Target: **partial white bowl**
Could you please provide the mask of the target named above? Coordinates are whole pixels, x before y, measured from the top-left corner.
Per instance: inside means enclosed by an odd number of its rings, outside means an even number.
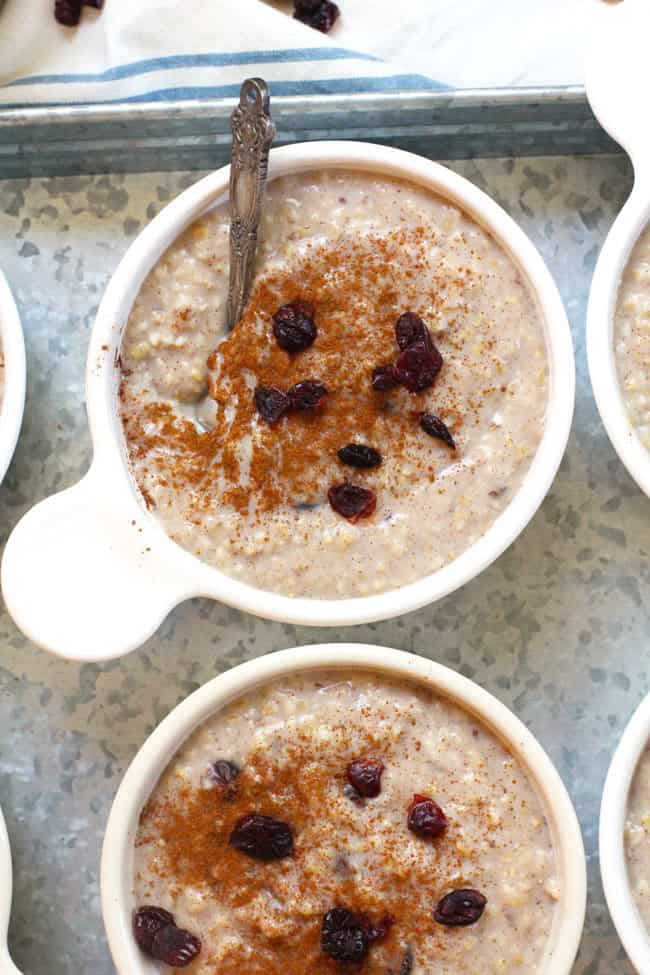
[[[0,406],[0,482],[3,480],[14,453],[23,419],[26,385],[26,363],[23,333],[17,307],[4,275],[0,269],[0,335],[4,356],[4,393]]]
[[[346,668],[385,673],[399,679],[421,682],[471,712],[503,741],[527,770],[544,803],[557,856],[562,886],[555,925],[551,933],[544,975],[569,975],[580,941],[584,920],[586,897],[586,866],[581,833],[571,801],[550,759],[526,727],[499,701],[470,680],[430,660],[388,648],[365,645],[343,644],[293,648],[250,661],[215,678],[174,708],[143,745],[124,776],[111,809],[104,840],[101,869],[101,890],[103,917],[114,963],[119,975],[154,975],[158,969],[141,954],[133,939],[131,927],[134,905],[133,884],[133,848],[140,812],[168,763],[182,744],[201,723],[235,699],[270,681],[317,669]]]
[[[90,344],[87,378],[87,405],[95,453],[90,471],[78,485],[39,504],[22,519],[7,542],[2,567],[2,589],[8,610],[25,635],[48,650],[73,659],[96,660],[119,656],[144,643],[174,606],[192,596],[206,596],[267,618],[296,624],[339,626],[390,618],[418,608],[452,592],[480,573],[514,541],[534,514],[552,484],[565,449],[574,407],[574,356],[569,328],[560,295],[539,253],[513,220],[490,198],[465,179],[424,158],[392,148],[349,142],[325,142],[295,145],[271,151],[269,179],[324,168],[353,169],[411,180],[458,204],[492,233],[508,252],[537,297],[546,336],[550,374],[548,407],[543,438],[524,482],[506,510],[484,536],[449,565],[409,585],[378,595],[342,600],[290,598],[245,584],[202,562],[172,541],[145,507],[128,470],[117,406],[117,360],[122,333],[141,283],[169,245],[187,226],[228,195],[229,167],[206,177],[169,204],[135,240],[112,278],[99,309]]]
[[[647,38],[650,31],[650,5],[644,0],[626,0],[620,4],[593,3],[590,10],[593,32],[588,49],[586,68],[587,92],[592,109],[605,129],[628,152],[634,168],[634,186],[631,194],[612,227],[602,248],[593,277],[588,307],[586,337],[590,378],[599,412],[612,444],[623,464],[644,493],[650,497],[650,453],[642,443],[628,417],[618,380],[614,349],[613,331],[618,295],[622,276],[638,238],[650,220],[650,119],[646,109],[647,93],[650,86],[650,61],[647,55]]]
[[[624,833],[629,793],[639,760],[650,740],[650,694],[642,702],[628,723],[611,762],[602,796],[599,833],[600,865],[602,880],[608,907],[619,936],[631,961],[640,975],[650,975],[650,935],[642,920],[633,898],[629,881],[625,854]]]
[[[7,939],[11,908],[12,894],[12,863],[9,839],[2,811],[0,807],[0,972],[4,975],[21,975],[9,955]]]

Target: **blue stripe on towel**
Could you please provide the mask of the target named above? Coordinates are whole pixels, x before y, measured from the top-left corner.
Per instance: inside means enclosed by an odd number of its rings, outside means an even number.
[[[421,75],[396,75],[385,77],[348,78],[326,79],[314,81],[274,81],[271,86],[273,95],[287,96],[313,94],[356,94],[392,91],[444,90],[447,86]],[[162,101],[205,100],[215,98],[237,98],[240,91],[240,84],[222,86],[186,87],[165,88],[127,97],[78,103],[74,102],[52,102],[12,103],[6,104],[0,101],[0,110],[32,108],[52,108],[71,104],[96,105],[155,102]]]
[[[230,53],[211,53],[192,55],[174,55],[138,61],[114,67],[100,73],[36,75],[20,78],[9,83],[4,87],[12,87],[36,84],[93,83],[114,81],[149,73],[167,70],[202,67],[218,67],[257,64],[351,59],[376,62],[381,62],[381,59],[373,55],[361,53],[343,48],[330,48],[325,47],[262,51],[249,51]]]
[[[385,77],[367,77],[332,79],[285,81],[274,81],[269,85],[274,96],[286,96],[312,94],[336,94],[393,91],[440,90],[446,86],[424,76],[413,74],[404,74]],[[238,97],[240,90],[240,84],[222,85],[223,86],[180,87],[161,89],[147,93],[115,99],[115,102],[177,101],[199,99]]]

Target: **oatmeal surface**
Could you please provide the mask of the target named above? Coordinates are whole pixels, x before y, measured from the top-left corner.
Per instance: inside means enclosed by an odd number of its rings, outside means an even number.
[[[228,215],[220,206],[179,237],[147,278],[133,307],[122,343],[120,405],[131,469],[148,505],[173,539],[203,560],[242,580],[287,595],[338,598],[371,594],[413,582],[450,562],[484,534],[507,506],[523,480],[542,436],[548,391],[547,354],[538,310],[518,270],[495,240],[457,207],[414,185],[361,173],[328,171],[276,179],[269,184],[254,290],[243,320],[224,338],[228,264]],[[395,321],[407,311],[421,316],[444,363],[432,386],[415,394],[402,387],[376,393],[371,386],[373,369],[397,359]],[[259,415],[253,394],[258,387],[288,388],[306,379],[325,383],[329,395],[317,410],[293,412],[270,424]],[[299,301],[311,303],[318,334],[310,348],[293,355],[281,349],[274,335],[272,316],[284,304]],[[373,515],[353,525],[328,503],[328,489],[347,480],[374,493],[377,505]],[[337,450],[351,443],[374,447],[382,457],[381,465],[366,471],[341,463]],[[456,447],[424,432],[417,419],[421,412],[432,412],[449,429]],[[209,432],[195,426],[195,404],[208,392]]]
[[[646,227],[636,244],[623,275],[618,296],[614,329],[614,348],[618,378],[628,416],[644,446],[650,449],[650,227]]]
[[[629,879],[634,900],[644,922],[650,932],[650,749],[647,748],[641,757],[630,789],[625,827],[625,848]]]
[[[547,972],[546,955],[561,888],[553,845],[542,802],[519,762],[486,727],[456,705],[420,685],[359,672],[325,671],[276,681],[234,703],[202,725],[174,757],[142,813],[135,849],[134,901],[137,906],[155,905],[173,913],[176,924],[202,940],[201,953],[186,970],[196,975],[333,975],[347,969],[324,953],[320,942],[323,917],[333,906],[363,913],[375,923],[388,916],[393,920],[386,936],[374,942],[362,964],[353,969],[361,975],[384,975],[412,970],[413,975],[462,975]],[[255,813],[281,820],[293,831],[293,854],[271,862],[254,859],[228,843],[240,817]],[[488,899],[482,918],[468,927],[449,927],[434,921],[433,912],[442,897],[459,888],[472,888]],[[431,841],[407,829],[408,808],[415,794],[433,797],[447,816],[447,829]],[[384,765],[379,796],[360,800],[351,793],[345,775],[349,763],[370,757]],[[229,789],[215,781],[210,768],[218,761],[232,762],[240,771]]]

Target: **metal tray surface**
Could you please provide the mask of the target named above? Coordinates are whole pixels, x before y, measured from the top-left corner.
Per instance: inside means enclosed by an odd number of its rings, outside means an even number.
[[[625,155],[458,160],[451,165],[497,199],[533,238],[554,273],[567,305],[577,350],[578,390],[576,417],[567,455],[548,498],[519,540],[478,579],[437,604],[396,620],[334,632],[265,622],[208,601],[196,600],[180,606],[141,650],[120,661],[80,666],[52,658],[36,650],[0,611],[0,795],[15,853],[16,885],[10,942],[18,967],[31,975],[112,974],[103,932],[98,895],[99,854],[106,817],[122,773],[151,728],[182,698],[215,674],[243,660],[287,646],[337,639],[386,644],[429,656],[478,681],[516,711],[547,748],[569,787],[582,823],[589,860],[590,896],[585,937],[574,975],[632,975],[603,903],[597,864],[597,811],[607,765],[627,719],[650,686],[647,649],[649,585],[648,504],[619,463],[599,420],[588,383],[583,340],[585,309],[592,269],[605,234],[631,187],[632,173]],[[200,174],[187,172],[60,176],[0,181],[0,262],[14,290],[24,323],[28,362],[28,394],[23,435],[0,494],[0,540],[35,501],[76,481],[88,466],[90,446],[84,407],[84,366],[88,336],[100,298],[111,273],[134,236],[161,207]]]
[[[584,154],[611,152],[618,148],[600,127],[589,108],[583,88],[495,89],[273,98],[273,112],[278,131],[277,143],[330,138],[367,140],[402,146],[441,159],[513,155]],[[18,109],[0,111],[0,179],[25,176],[91,173],[196,170],[218,166],[228,158],[230,138],[229,118],[235,101],[229,99],[209,101]]]

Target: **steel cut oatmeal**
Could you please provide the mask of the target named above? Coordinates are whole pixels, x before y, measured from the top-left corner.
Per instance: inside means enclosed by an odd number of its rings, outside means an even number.
[[[135,302],[122,340],[120,406],[131,470],[147,504],[173,539],[204,561],[241,580],[284,595],[341,598],[380,592],[415,581],[449,563],[484,534],[508,505],[524,479],[543,433],[548,393],[548,363],[543,329],[535,303],[516,266],[492,237],[454,205],[415,185],[359,172],[327,171],[277,179],[269,185],[254,289],[244,317],[229,335],[223,334],[228,275],[228,213],[222,205],[191,227],[173,244],[147,278]],[[207,392],[206,429],[196,422],[196,404]]]
[[[548,972],[551,933],[562,886],[544,806],[521,764],[488,728],[458,706],[420,684],[354,671],[322,671],[278,680],[244,696],[202,724],[172,760],[142,812],[135,845],[134,886],[134,935],[143,952],[163,962],[202,975],[324,975],[354,971],[368,975],[462,975]]]
[[[628,416],[644,446],[650,449],[650,228],[646,228],[636,245],[624,272],[619,290],[614,327],[614,347],[618,378]]]

